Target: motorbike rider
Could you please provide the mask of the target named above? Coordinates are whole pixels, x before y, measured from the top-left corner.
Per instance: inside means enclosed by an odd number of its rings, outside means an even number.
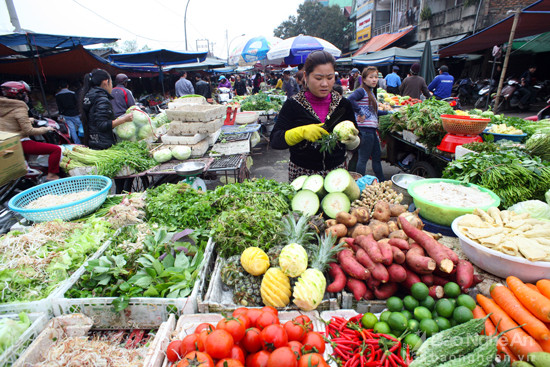
[[[521,86],[518,92],[520,96],[519,109],[528,109],[529,104],[533,103],[536,95],[535,89],[533,88],[534,82],[534,74],[536,71],[536,65],[531,65],[521,76],[520,86]]]
[[[59,164],[62,152],[61,147],[57,145],[39,142],[29,139],[30,136],[47,134],[46,133],[55,130],[52,126],[36,128],[32,127],[33,118],[29,118],[27,102],[29,98],[28,94],[31,90],[27,83],[20,81],[9,81],[1,85],[2,96],[0,96],[0,130],[20,134],[23,151],[25,155],[49,155],[48,162],[48,173],[45,179],[48,181],[59,179]]]

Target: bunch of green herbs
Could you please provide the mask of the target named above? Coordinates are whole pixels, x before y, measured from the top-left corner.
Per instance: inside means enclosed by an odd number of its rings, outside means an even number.
[[[272,109],[276,111],[280,110],[281,106],[281,101],[275,98],[271,100],[267,94],[263,93],[259,93],[246,97],[241,103],[241,111],[268,111]]]

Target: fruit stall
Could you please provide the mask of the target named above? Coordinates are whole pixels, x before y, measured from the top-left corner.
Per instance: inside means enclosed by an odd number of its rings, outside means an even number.
[[[339,167],[325,175],[301,176],[289,184],[266,179],[247,179],[206,190],[194,181],[158,182],[141,192],[111,196],[112,180],[120,170],[135,164],[135,172],[171,161],[162,155],[182,154],[180,161],[189,162],[194,153],[164,146],[152,151],[146,142],[123,142],[123,147],[93,153],[75,149],[66,164],[72,169],[92,166],[98,171],[45,183],[13,197],[9,207],[25,219],[0,238],[0,276],[4,285],[0,297],[0,365],[22,366],[57,365],[178,366],[296,366],[481,366],[550,366],[550,169],[548,165],[548,125],[543,121],[536,124],[470,110],[467,120],[487,122],[478,141],[469,142],[465,155],[453,154],[439,179],[400,174],[385,182],[366,181]],[[440,146],[447,133],[441,115],[465,116],[466,112],[449,110],[432,100],[404,105],[380,127],[387,133],[410,131],[430,150]],[[496,135],[508,133],[513,138],[498,140]],[[131,148],[132,159],[123,154]]]

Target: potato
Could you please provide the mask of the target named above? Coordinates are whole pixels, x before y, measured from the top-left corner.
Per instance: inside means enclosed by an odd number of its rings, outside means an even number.
[[[354,228],[353,232],[351,237],[355,238],[358,236],[362,235],[367,236],[372,233],[372,231],[370,227],[366,225],[361,224],[357,224]]]
[[[390,212],[392,217],[396,217],[405,212],[407,212],[408,208],[406,205],[395,204],[391,204],[389,205],[390,209]]]
[[[357,224],[353,226],[348,228],[347,236],[349,237],[353,237],[353,233],[355,229],[360,225],[358,224]]]
[[[408,237],[403,230],[399,229],[400,230],[392,231],[390,232],[389,236],[390,240],[392,238],[399,238],[404,240],[408,240]]]
[[[351,214],[352,215],[356,217],[358,223],[367,224],[370,218],[369,211],[367,208],[363,207],[359,207],[357,208],[352,209]]]
[[[357,225],[357,218],[349,213],[347,212],[342,211],[337,213],[335,218],[337,222],[343,224],[347,227],[353,227],[356,223]]]
[[[412,226],[416,228],[421,229],[424,227],[424,224],[417,214],[417,211],[411,213],[409,212],[405,212],[399,215],[398,217],[402,217],[408,221]],[[401,224],[400,227],[402,227]]]
[[[381,239],[386,238],[389,236],[389,228],[387,223],[381,222],[377,222],[369,224],[370,229],[371,228],[374,239],[377,241]]]
[[[388,222],[389,221],[391,216],[390,206],[387,202],[381,201],[379,201],[375,204],[374,209],[373,218],[384,222]]]
[[[390,234],[393,232],[397,231],[400,229],[395,221],[388,221],[388,226]]]
[[[330,219],[325,221],[325,224],[327,228],[330,227],[334,226],[334,225],[338,224],[337,220],[335,219]]]
[[[347,235],[347,227],[343,224],[336,224],[326,229],[325,234],[327,234],[331,233],[337,237],[343,237]]]

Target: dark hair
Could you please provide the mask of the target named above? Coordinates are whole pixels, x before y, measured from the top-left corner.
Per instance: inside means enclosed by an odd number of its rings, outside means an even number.
[[[89,90],[93,87],[99,87],[104,80],[110,80],[111,78],[110,74],[106,70],[97,68],[88,73],[84,75],[84,82],[80,93],[79,100],[79,107],[80,115],[82,122],[84,130],[84,137],[83,141],[85,145],[88,145],[89,137],[89,132],[87,120],[87,116],[83,108],[83,102],[85,97]]]
[[[59,89],[64,89],[62,88],[68,87],[69,83],[65,80],[60,80],[59,82],[58,80],[58,85]]]
[[[378,74],[378,69],[374,66],[369,66],[365,68],[364,68],[361,75],[362,79],[362,86],[365,90],[369,98],[369,106],[373,108],[376,112],[377,108],[377,105],[375,93],[374,88],[372,88],[366,85],[365,81],[368,75],[374,73]]]
[[[338,84],[334,84],[332,89],[341,95],[343,95],[343,88],[342,86]]]
[[[303,68],[306,77],[313,71],[316,66],[321,65],[328,64],[332,64],[333,68],[337,67],[336,66],[335,59],[331,54],[326,51],[322,50],[318,50],[313,52],[309,54],[304,64],[304,68]]]

